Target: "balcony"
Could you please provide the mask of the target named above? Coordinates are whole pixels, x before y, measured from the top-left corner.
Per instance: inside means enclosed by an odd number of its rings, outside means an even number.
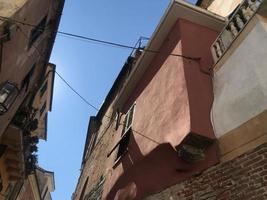
[[[3,191],[5,191],[9,185],[14,183],[18,181],[23,181],[30,174],[35,170],[37,162],[37,157],[36,152],[38,151],[37,144],[39,140],[38,137],[33,135],[32,132],[38,128],[38,121],[39,120],[35,119],[36,111],[37,110],[23,104],[18,110],[4,133],[1,139],[1,145],[6,147],[5,148],[2,153],[2,158],[0,155],[0,170],[1,174],[5,174],[3,182]],[[13,190],[12,188],[9,190]]]
[[[8,173],[8,181],[13,182],[11,181],[16,181],[23,180],[25,176],[24,160],[24,156],[23,151],[24,153],[23,144],[23,135],[21,129],[18,128],[14,126],[10,125],[4,135],[2,141],[3,144],[7,145],[7,148],[3,157],[5,165],[6,172]]]
[[[20,127],[15,126],[14,124],[10,124],[5,132],[1,141],[2,145],[7,146],[0,160],[0,163],[2,163],[2,167],[0,167],[0,171],[6,170],[7,176],[7,181],[3,184],[8,185],[7,182],[22,181],[28,175],[32,173],[35,169],[37,161],[37,157],[36,153],[38,149],[36,145],[39,141],[38,137],[33,136],[29,135],[24,135],[28,132],[23,131]]]
[[[262,9],[263,5],[264,0],[244,0],[233,13],[230,18],[227,24],[224,28],[221,33],[212,45],[211,50],[215,63],[217,63],[223,56],[232,44],[240,34],[250,21],[256,13]]]

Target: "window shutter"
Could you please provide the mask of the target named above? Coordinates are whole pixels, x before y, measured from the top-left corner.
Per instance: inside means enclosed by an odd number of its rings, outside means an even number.
[[[125,117],[123,130],[122,134],[123,134],[132,126],[134,113],[135,109],[135,105],[134,103],[127,113]]]

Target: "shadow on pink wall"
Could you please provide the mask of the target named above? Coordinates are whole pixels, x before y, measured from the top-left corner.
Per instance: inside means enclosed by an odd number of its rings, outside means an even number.
[[[111,200],[117,199],[118,200],[126,200],[141,199],[151,194],[156,193],[187,178],[199,173],[209,165],[214,163],[210,157],[217,157],[217,149],[215,144],[209,147],[206,152],[206,159],[195,164],[188,164],[181,160],[178,155],[177,151],[173,148],[171,144],[165,143],[159,145],[146,156],[142,156],[140,149],[137,144],[133,137],[131,137],[131,141],[128,153],[122,158],[121,163],[125,171],[121,175],[117,180],[107,195],[104,199]],[[132,155],[136,155],[139,154],[138,157]],[[141,155],[143,159],[139,159]]]

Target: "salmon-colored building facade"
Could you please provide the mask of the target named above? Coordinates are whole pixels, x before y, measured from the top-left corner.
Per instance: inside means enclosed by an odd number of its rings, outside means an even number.
[[[208,167],[218,162],[217,151],[216,144],[213,143],[214,136],[209,115],[212,103],[212,90],[211,79],[209,75],[202,71],[209,71],[207,67],[213,61],[209,51],[203,51],[203,49],[207,49],[217,35],[216,31],[207,28],[183,19],[178,19],[171,30],[160,49],[161,54],[155,55],[146,71],[143,75],[128,99],[122,107],[122,112],[125,113],[129,110],[131,105],[135,104],[135,112],[133,117],[132,132],[129,141],[127,153],[121,158],[112,175],[110,182],[112,187],[107,199],[114,199],[118,190],[120,195],[129,194],[129,190],[135,194],[137,199],[144,197],[144,195],[157,192],[163,188],[170,186],[191,176],[195,173]],[[183,144],[191,143],[189,140],[202,137],[210,144],[198,144],[205,147],[205,159],[195,164],[189,164],[183,161],[179,156],[179,150]],[[178,54],[185,55],[195,58],[202,58],[201,60],[177,57],[169,54]],[[122,131],[122,129],[118,129],[118,136]],[[198,37],[194,34],[198,32]]]
[[[98,114],[95,118],[90,120],[81,174],[73,199],[106,199],[110,200],[117,199],[142,199],[189,178],[219,162],[218,149],[213,131],[210,115],[213,99],[211,75],[209,69],[213,62],[210,47],[218,35],[224,23],[224,19],[182,1],[173,1],[170,5],[145,49],[137,51],[132,63],[127,62],[119,75]],[[113,120],[107,119],[106,115],[113,116]],[[128,73],[122,73],[128,69]]]
[[[157,28],[145,48],[140,47],[128,58],[96,116],[90,118],[82,161],[81,172],[76,189],[72,196],[72,200],[90,200],[94,199],[117,200],[135,200],[139,199],[152,200],[186,200],[267,199],[267,155],[266,68],[266,48],[267,6],[267,0],[199,0],[195,6],[179,0],[172,0]]]

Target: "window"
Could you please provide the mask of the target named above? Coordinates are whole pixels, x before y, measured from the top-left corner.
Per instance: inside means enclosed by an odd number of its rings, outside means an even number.
[[[133,119],[135,108],[135,104],[133,104],[127,113],[124,120],[123,129],[122,134],[124,134],[132,125]]]
[[[88,176],[83,186],[81,194],[79,200],[83,200],[84,198],[85,191],[88,183]]]
[[[43,195],[42,199],[47,199],[48,189],[48,188],[47,186]]]
[[[117,149],[118,149],[115,161],[116,162],[126,153],[129,144],[132,131],[132,125],[134,116],[135,108],[135,104],[133,104],[125,116],[123,128],[121,136],[121,138],[108,154],[107,157],[108,157]]]
[[[21,84],[21,88],[22,90],[25,86],[25,92],[27,92],[29,87],[30,82],[32,77],[33,76],[36,65],[36,63],[32,65],[31,69],[27,74],[23,80]]]
[[[128,148],[129,143],[132,130],[130,129],[132,128],[128,129],[126,133],[122,135],[121,139],[119,143],[119,146],[117,154],[115,161],[115,162],[122,157],[125,152],[126,154],[126,152]]]
[[[32,29],[30,36],[29,43],[29,49],[33,44],[39,37],[44,31],[46,26],[47,16],[45,16],[39,23],[36,27]]]
[[[48,84],[47,81],[42,85],[42,86],[40,90],[40,97],[42,97],[46,91],[47,89]]]
[[[45,102],[40,110],[40,115],[41,117],[46,108],[46,102]]]
[[[8,110],[11,106],[15,100],[19,93],[18,88],[16,86],[9,82],[5,82],[1,87],[0,85],[0,115],[1,115],[8,111]]]
[[[133,121],[134,113],[135,109],[135,105],[134,103],[128,111],[125,117],[123,127],[121,141],[120,139],[117,155],[115,161],[116,161],[127,151],[131,135],[132,129],[131,129]]]
[[[117,110],[116,115],[116,121],[115,126],[115,130],[119,130],[118,129],[120,125],[121,114],[119,110]]]
[[[1,144],[0,145],[0,159],[2,157],[6,150],[7,149],[7,145]],[[1,177],[1,176],[0,175],[0,177]],[[1,191],[0,190],[0,192],[1,192]]]
[[[84,200],[101,200],[102,198],[103,189],[105,181],[105,177],[101,176],[98,182],[91,191],[88,194],[87,193],[83,199]]]
[[[90,156],[93,150],[94,149],[98,134],[97,132],[93,133],[92,132],[92,136],[88,147],[88,156]]]

